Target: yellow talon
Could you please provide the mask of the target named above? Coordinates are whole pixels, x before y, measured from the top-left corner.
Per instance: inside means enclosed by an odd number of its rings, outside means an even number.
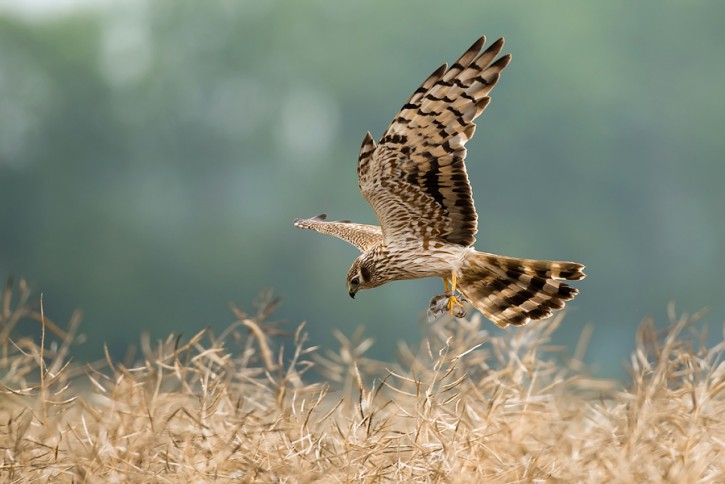
[[[454,272],[451,279],[450,294],[447,304],[448,309],[451,315],[455,315],[455,308],[458,306],[463,307],[463,305],[455,295],[457,278],[456,273]],[[447,295],[449,292],[449,288],[446,280],[444,278],[444,286],[445,284]]]
[[[448,301],[447,306],[449,310],[452,315],[455,315],[455,310],[456,306],[464,307],[463,306],[463,305],[458,299],[455,295],[451,295]]]

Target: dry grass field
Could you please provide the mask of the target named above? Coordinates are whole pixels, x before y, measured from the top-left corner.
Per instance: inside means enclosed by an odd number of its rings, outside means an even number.
[[[656,334],[651,323],[641,325],[632,359],[632,381],[627,385],[588,377],[580,361],[587,334],[575,354],[565,358],[561,350],[549,345],[550,335],[562,321],[553,320],[491,337],[488,322],[477,316],[455,322],[445,317],[426,326],[423,344],[415,349],[401,343],[398,363],[384,363],[364,357],[372,342],[358,333],[349,339],[339,335],[340,351],[322,351],[309,346],[303,324],[286,336],[268,319],[275,303],[267,298],[253,315],[234,309],[239,320],[220,335],[205,330],[185,340],[173,337],[154,343],[143,337],[137,351],[122,362],[110,360],[81,365],[71,359],[79,321],[72,319],[65,330],[53,323],[23,283],[5,288],[0,298],[0,399],[1,482],[317,482],[427,481],[431,482],[725,482],[725,366],[722,359],[724,343],[707,349],[689,334],[690,317],[679,317],[666,334]],[[42,325],[42,337],[26,337]]]

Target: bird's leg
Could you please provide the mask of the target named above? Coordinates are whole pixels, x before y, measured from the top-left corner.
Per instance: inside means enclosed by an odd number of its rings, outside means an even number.
[[[446,295],[450,295],[451,293],[449,283],[447,278],[442,278],[444,284],[445,292]]]
[[[455,310],[456,306],[464,307],[463,305],[455,295],[456,291],[457,275],[453,271],[451,279],[450,296],[448,301],[447,306],[451,314],[455,315],[456,311]],[[446,285],[446,289],[448,289],[447,284]]]

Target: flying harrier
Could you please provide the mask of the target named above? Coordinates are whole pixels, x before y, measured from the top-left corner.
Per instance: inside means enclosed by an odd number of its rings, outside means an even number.
[[[376,214],[381,226],[359,224],[346,221],[326,221],[325,214],[309,219],[296,219],[293,225],[338,237],[357,247],[362,253],[353,263],[347,275],[348,292],[353,299],[359,290],[373,288],[392,281],[440,276],[444,283],[447,309],[453,314],[460,314],[462,305],[461,296],[498,326],[517,325],[548,317],[576,295],[578,290],[558,280],[578,280],[585,277],[583,265],[571,262],[520,259],[476,251],[473,247],[477,230],[477,217],[464,162],[466,154],[465,144],[473,135],[476,127],[474,121],[491,101],[488,95],[512,57],[507,54],[496,59],[505,43],[502,37],[481,53],[486,37],[481,37],[450,68],[445,64],[439,68],[415,91],[377,144],[368,131],[363,141],[358,162],[359,189]]]

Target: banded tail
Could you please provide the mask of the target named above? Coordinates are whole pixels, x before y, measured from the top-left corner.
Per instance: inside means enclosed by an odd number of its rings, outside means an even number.
[[[471,304],[499,327],[505,327],[509,325],[522,326],[533,320],[546,318],[565,306],[565,301],[571,300],[578,294],[578,290],[558,280],[579,280],[585,277],[583,265],[571,262],[534,260],[514,258],[479,252],[473,252],[467,259],[458,282],[458,289]]]

